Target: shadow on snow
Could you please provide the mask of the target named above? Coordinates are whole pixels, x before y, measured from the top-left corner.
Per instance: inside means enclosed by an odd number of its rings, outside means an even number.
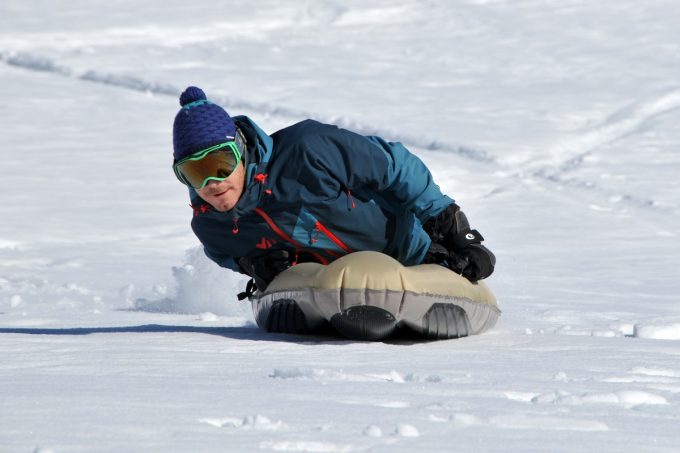
[[[193,333],[214,335],[237,340],[301,343],[317,343],[341,345],[361,342],[330,334],[326,335],[305,335],[274,333],[267,332],[256,327],[215,327],[193,326],[150,324],[144,325],[104,327],[37,328],[0,327],[0,334],[50,335],[67,336],[76,336],[96,334],[154,333]],[[417,339],[407,333],[403,333],[379,343],[406,345],[425,342],[422,338]]]

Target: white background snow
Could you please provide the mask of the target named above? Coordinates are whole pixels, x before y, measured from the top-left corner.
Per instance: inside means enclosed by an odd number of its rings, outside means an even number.
[[[677,1],[491,1],[176,1],[2,0],[0,12],[0,452],[235,452],[680,451],[680,178],[680,6]],[[459,202],[499,259],[496,273],[488,280],[504,311],[497,327],[484,335],[451,341],[364,343],[339,339],[268,334],[255,328],[249,308],[234,298],[246,280],[207,261],[191,232],[187,193],[171,174],[171,129],[180,90],[190,84],[200,86],[233,114],[247,114],[269,132],[309,117],[402,142],[430,166],[440,187]]]

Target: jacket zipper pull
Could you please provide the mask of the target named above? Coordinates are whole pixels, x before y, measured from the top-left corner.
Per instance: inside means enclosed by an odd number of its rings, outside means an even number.
[[[233,220],[233,226],[232,233],[236,235],[239,231],[238,223],[239,219],[238,217],[234,217]]]
[[[312,245],[317,242],[318,242],[318,236],[320,232],[319,224],[318,220],[313,230],[311,231],[310,236],[309,244]]]
[[[348,209],[352,209],[356,208],[356,205],[351,192],[348,188],[347,190],[348,200],[349,201],[352,203],[348,205]]]

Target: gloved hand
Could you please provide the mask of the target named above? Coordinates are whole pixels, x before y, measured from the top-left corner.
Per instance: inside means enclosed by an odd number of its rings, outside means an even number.
[[[254,279],[256,287],[260,291],[264,291],[269,284],[277,275],[291,266],[292,262],[290,254],[287,250],[276,250],[265,254],[253,257],[244,257],[238,259],[238,263],[242,270]]]
[[[479,244],[472,244],[456,253],[465,261],[465,265],[461,270],[461,274],[469,280],[473,282],[486,278],[492,274],[494,270],[496,260],[494,254],[487,248],[483,245]]]
[[[444,265],[474,282],[492,275],[495,265],[495,257],[491,251],[480,243],[485,239],[477,230],[472,230],[465,214],[461,211],[459,206],[454,203],[448,207],[439,215],[425,223],[423,227],[432,240],[432,244],[426,255],[425,262],[436,262]]]

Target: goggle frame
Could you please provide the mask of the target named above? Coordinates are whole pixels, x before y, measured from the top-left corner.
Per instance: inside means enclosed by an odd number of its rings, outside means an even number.
[[[199,151],[189,156],[188,156],[173,164],[173,169],[176,177],[181,183],[197,190],[201,190],[212,180],[223,181],[231,176],[240,163],[244,156],[245,150],[245,140],[240,130],[237,130],[236,137],[232,140],[221,143]],[[188,181],[186,177],[181,171],[181,165],[189,161],[196,161],[201,160],[211,153],[225,148],[229,148],[236,158],[234,167],[228,175],[224,177],[209,176],[204,179],[200,187],[196,187]]]

